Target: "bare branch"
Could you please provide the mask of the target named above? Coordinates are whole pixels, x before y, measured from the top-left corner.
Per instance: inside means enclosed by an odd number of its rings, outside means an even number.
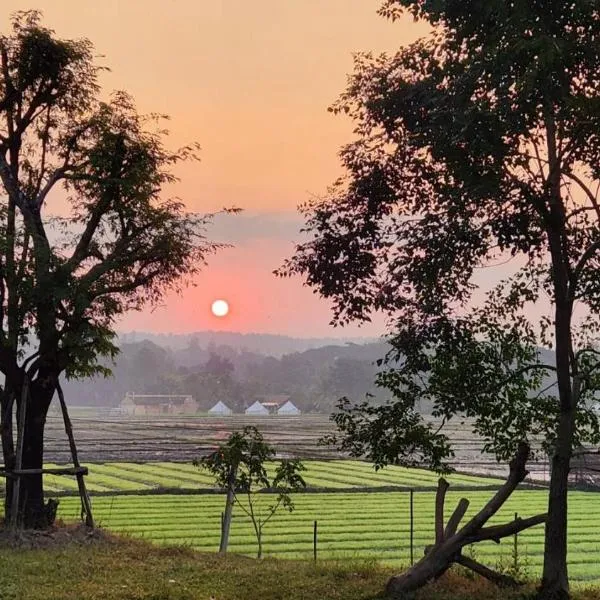
[[[482,541],[489,540],[499,542],[501,538],[508,537],[533,526],[545,523],[548,515],[545,513],[524,519],[518,518],[509,523],[505,524],[488,527],[481,529],[475,534],[464,539],[465,545]]]
[[[444,525],[443,521],[444,517],[444,510],[445,496],[449,486],[449,484],[445,478],[439,478],[435,501],[435,535],[436,545],[442,542],[444,538]]]
[[[502,574],[492,570],[471,558],[461,555],[456,558],[457,563],[471,570],[501,587],[518,587],[519,583],[513,578],[507,575]]]
[[[448,521],[446,528],[444,532],[444,538],[446,539],[450,537],[455,534],[457,529],[460,522],[464,516],[469,506],[469,500],[465,498],[461,498],[453,513]]]
[[[590,201],[593,209],[596,213],[599,220],[600,218],[600,206],[596,197],[582,179],[570,171],[566,171],[562,173],[568,178],[575,182],[581,189],[585,194]]]
[[[588,261],[600,250],[600,239],[591,244],[586,250],[580,258],[570,278],[569,285],[569,296],[571,300],[574,300],[579,278]]]

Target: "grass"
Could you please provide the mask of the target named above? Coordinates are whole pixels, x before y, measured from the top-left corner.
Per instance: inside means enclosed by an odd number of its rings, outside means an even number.
[[[4,600],[231,600],[372,600],[379,598],[388,578],[395,571],[372,562],[351,560],[318,562],[269,559],[258,561],[245,557],[230,555],[226,557],[195,552],[188,548],[176,547],[160,548],[132,539],[112,538],[96,544],[67,546],[42,550],[16,550],[0,549],[0,597]],[[439,582],[420,591],[415,600],[517,600],[531,597],[533,589],[530,585],[517,593],[499,590],[482,580],[451,572]],[[576,590],[573,600],[591,600],[598,597],[599,589]]]
[[[291,559],[307,559],[312,556],[313,521],[318,520],[318,551],[320,559],[354,558],[379,561],[394,566],[408,561],[410,554],[409,494],[401,492],[379,493],[322,493],[296,495],[295,500],[296,509],[293,513],[281,512],[264,529],[264,551],[271,557]],[[219,539],[220,517],[225,499],[220,495],[160,495],[156,496],[118,496],[93,498],[94,515],[98,523],[112,531],[144,539],[159,545],[183,545],[205,552],[215,552]],[[596,493],[572,492],[570,496],[569,540],[569,567],[573,581],[579,584],[600,583],[600,543],[596,532],[600,516],[600,504]],[[424,547],[433,541],[434,492],[419,492],[414,494],[414,557],[422,556]],[[517,490],[491,523],[512,521],[515,510],[523,517],[546,511],[547,491]],[[543,526],[538,526],[520,534],[518,540],[519,562],[533,578],[541,572],[543,545]],[[253,556],[256,551],[255,539],[249,519],[237,509],[234,514],[229,548],[235,553]],[[488,543],[478,544],[474,550],[478,559],[492,567],[512,562],[512,538],[507,538],[499,545]],[[446,502],[447,518],[462,494],[469,498],[471,506],[466,518],[485,503],[491,495],[491,491],[472,491],[463,493],[449,491]],[[61,498],[58,515],[66,520],[76,520],[79,513],[78,498]],[[264,495],[260,501],[269,502],[270,498]]]

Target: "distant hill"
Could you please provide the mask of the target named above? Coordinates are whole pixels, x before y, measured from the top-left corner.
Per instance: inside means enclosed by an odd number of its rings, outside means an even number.
[[[358,337],[324,338],[298,338],[281,335],[253,333],[246,334],[235,332],[213,331],[202,331],[183,334],[162,334],[135,331],[119,333],[119,344],[130,343],[135,343],[147,340],[165,348],[176,351],[188,348],[191,344],[204,348],[214,345],[219,346],[227,346],[239,350],[277,357],[296,352],[303,352],[307,350],[327,346],[343,346],[347,344],[362,345],[381,341],[380,338]]]

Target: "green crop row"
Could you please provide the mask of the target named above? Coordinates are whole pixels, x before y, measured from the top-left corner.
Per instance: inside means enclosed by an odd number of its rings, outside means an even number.
[[[123,491],[131,491],[155,488],[207,488],[214,487],[214,480],[209,473],[190,464],[161,462],[140,464],[111,462],[111,463],[89,465],[89,475],[86,480],[90,492]],[[327,488],[378,487],[392,485],[417,488],[435,486],[437,482],[437,474],[421,469],[410,469],[393,466],[376,472],[371,464],[359,461],[342,460],[340,461],[306,461],[305,479],[309,487]],[[499,485],[500,480],[459,474],[448,476],[450,484],[468,486]],[[54,491],[77,491],[77,485],[72,477],[49,475],[45,475],[45,482]],[[269,469],[275,469],[274,463]]]

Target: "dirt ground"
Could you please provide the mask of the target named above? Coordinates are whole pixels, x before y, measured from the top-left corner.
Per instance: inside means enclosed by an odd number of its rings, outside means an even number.
[[[52,548],[61,547],[74,544],[85,545],[114,542],[114,538],[108,533],[99,528],[91,529],[82,524],[65,524],[61,520],[47,530],[20,530],[14,531],[0,525],[0,548],[25,549]]]

